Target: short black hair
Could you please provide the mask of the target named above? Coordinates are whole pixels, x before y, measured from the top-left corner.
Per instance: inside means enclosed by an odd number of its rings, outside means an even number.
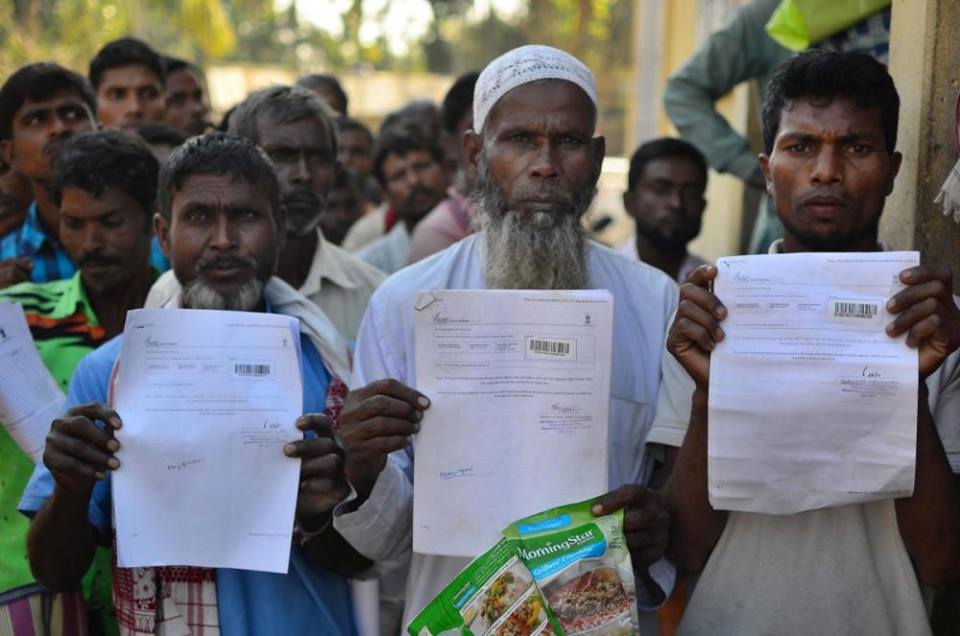
[[[631,156],[628,175],[627,190],[632,192],[641,178],[646,167],[652,161],[667,158],[682,158],[687,159],[695,163],[701,172],[705,187],[708,179],[708,165],[703,153],[691,143],[679,138],[662,137],[648,141],[640,145]]]
[[[109,188],[119,190],[138,203],[146,214],[148,222],[152,217],[156,198],[159,163],[145,143],[138,139],[113,130],[104,130],[71,137],[64,144],[53,163],[53,193],[55,202],[59,203],[65,188],[76,188],[89,193],[98,198]]]
[[[151,123],[140,125],[137,129],[138,136],[148,144],[163,145],[170,146],[175,148],[186,141],[186,137],[174,128],[164,124]]]
[[[467,113],[472,111],[474,88],[480,73],[472,71],[458,77],[443,99],[441,107],[441,115],[444,128],[447,132],[453,134],[460,119]]]
[[[307,89],[299,86],[274,86],[253,92],[242,102],[236,108],[230,116],[228,129],[228,133],[246,138],[259,144],[259,125],[263,122],[276,125],[288,124],[308,119],[318,121],[323,128],[331,146],[331,157],[335,159],[337,152],[337,142],[333,122],[334,113],[319,96]]]
[[[301,77],[295,84],[309,89],[320,88],[328,91],[333,94],[334,98],[342,104],[342,115],[348,115],[349,99],[337,78],[331,75],[325,74],[312,74]]]
[[[338,117],[334,120],[335,127],[338,133],[351,130],[356,130],[362,132],[369,140],[371,147],[375,144],[375,139],[370,129],[360,121],[351,117],[343,115]]]
[[[838,97],[848,98],[861,108],[880,111],[887,153],[893,154],[896,144],[900,100],[892,78],[884,65],[866,54],[815,49],[803,53],[789,60],[776,69],[768,84],[762,115],[764,149],[767,154],[772,152],[782,113],[795,99],[814,98],[829,102]]]
[[[162,60],[166,77],[175,72],[183,70],[192,70],[196,67],[190,63],[182,59],[169,56],[163,56]]]
[[[136,65],[146,66],[155,74],[161,84],[165,84],[166,75],[162,57],[148,45],[142,41],[131,37],[125,37],[112,41],[101,48],[90,62],[88,76],[94,89],[98,89],[104,72],[110,69]]]
[[[9,77],[0,89],[0,140],[12,140],[13,119],[25,101],[42,101],[66,92],[71,92],[82,98],[89,108],[94,118],[97,109],[96,96],[89,82],[80,75],[57,64],[49,62],[41,62],[27,65],[20,68]]]
[[[260,147],[249,139],[218,132],[194,137],[175,149],[160,167],[157,195],[160,213],[169,223],[171,219],[171,207],[174,191],[180,189],[188,178],[197,175],[229,175],[235,179],[266,187],[272,210],[276,216],[280,209],[280,186],[274,165]]]
[[[442,165],[445,159],[444,153],[438,142],[422,130],[420,126],[398,124],[390,127],[380,135],[374,154],[373,174],[382,186],[386,185],[383,173],[383,165],[389,155],[394,154],[402,156],[415,151],[427,151],[436,162]]]

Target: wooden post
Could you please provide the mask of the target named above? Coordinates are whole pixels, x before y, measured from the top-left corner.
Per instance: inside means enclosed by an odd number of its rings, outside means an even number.
[[[880,238],[895,249],[915,249],[921,251],[922,262],[944,264],[953,269],[956,293],[960,279],[960,227],[949,217],[945,217],[933,201],[957,158],[954,137],[954,107],[960,85],[960,3],[956,0],[894,0],[892,8],[890,48],[890,71],[895,81],[901,101],[897,150],[903,153],[903,163],[892,194],[888,199],[880,227]]]

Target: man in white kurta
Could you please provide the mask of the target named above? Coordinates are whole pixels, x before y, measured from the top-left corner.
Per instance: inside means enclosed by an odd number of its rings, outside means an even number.
[[[391,276],[372,297],[358,335],[352,386],[357,388],[348,400],[341,420],[347,455],[347,477],[358,474],[351,466],[365,450],[358,437],[371,437],[374,426],[403,431],[401,418],[385,423],[372,412],[391,402],[392,394],[376,381],[388,378],[415,389],[414,328],[413,299],[418,290],[504,288],[516,284],[530,288],[590,288],[610,290],[614,298],[613,346],[609,449],[609,484],[612,490],[625,484],[647,484],[655,461],[644,452],[646,436],[653,419],[660,380],[660,363],[668,324],[677,302],[677,287],[666,275],[652,267],[625,258],[596,243],[582,240],[576,250],[532,252],[535,265],[502,269],[492,266],[503,257],[499,241],[491,227]],[[475,123],[483,134],[472,133],[474,156],[484,153],[485,120],[502,121],[489,111],[500,100],[505,101],[503,112],[519,113],[524,99],[531,99],[543,107],[537,123],[521,123],[506,147],[516,143],[521,154],[540,144],[554,148],[554,153],[538,153],[545,165],[527,162],[511,177],[505,175],[514,164],[491,161],[480,168],[481,180],[507,184],[508,194],[525,193],[517,205],[522,211],[526,202],[529,216],[545,227],[566,208],[556,183],[579,187],[572,174],[583,167],[588,195],[576,203],[577,210],[589,204],[602,155],[602,137],[591,140],[595,118],[595,96],[589,71],[572,57],[547,47],[522,47],[493,62],[484,73],[501,72],[496,81],[486,85],[482,73],[475,94]],[[365,487],[351,481],[362,496],[339,507],[334,526],[359,552],[378,562],[401,558],[410,553],[412,542],[413,472],[414,451],[406,437],[379,437],[381,444],[402,443]],[[413,553],[407,584],[404,625],[435,597],[469,561],[461,558]],[[671,590],[675,578],[673,566],[660,558],[663,551],[648,551],[638,543],[630,547],[641,570],[637,575],[640,607],[655,608]],[[542,112],[560,111],[570,97],[593,107],[586,133],[560,115],[543,117]],[[551,269],[561,276],[569,261],[579,261],[583,277],[579,282],[557,287]],[[576,161],[583,144],[596,142],[600,138],[597,165],[585,167]],[[393,415],[412,409],[406,402],[392,400]],[[543,186],[535,191],[553,195],[530,195],[529,182]],[[546,270],[546,282],[539,282],[537,269]],[[627,504],[628,516],[632,506],[646,506],[638,500]],[[529,228],[512,228],[512,233],[528,232]]]

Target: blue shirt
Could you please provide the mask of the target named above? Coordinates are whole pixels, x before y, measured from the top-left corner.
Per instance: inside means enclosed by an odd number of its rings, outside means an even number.
[[[76,272],[76,268],[69,255],[57,237],[48,234],[40,219],[37,204],[32,202],[21,227],[4,236],[0,241],[0,260],[28,256],[34,265],[31,274],[31,281],[41,283],[70,278]],[[170,265],[159,246],[158,240],[154,237],[151,244],[150,263],[159,273],[169,269]]]
[[[348,580],[309,561],[298,545],[292,548],[289,572],[284,574],[228,569],[217,569],[217,590],[221,631],[225,636],[246,635],[326,634],[355,636],[356,632]],[[121,337],[116,337],[82,359],[73,375],[65,408],[92,401],[105,402],[110,374],[121,348]],[[318,413],[324,410],[329,377],[319,354],[307,336],[301,334],[304,413]],[[38,464],[26,488],[19,507],[21,513],[33,515],[52,493],[54,484],[52,476],[43,464]],[[89,507],[89,521],[105,538],[111,535],[111,483],[109,478],[96,484]]]

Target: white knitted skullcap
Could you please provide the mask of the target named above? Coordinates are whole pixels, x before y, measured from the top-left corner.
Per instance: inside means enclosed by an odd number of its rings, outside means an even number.
[[[596,83],[593,74],[580,60],[568,53],[550,46],[538,45],[526,45],[512,50],[491,61],[480,74],[475,86],[473,104],[473,129],[478,132],[482,131],[487,116],[492,108],[507,92],[522,85],[540,80],[549,79],[565,80],[574,83],[584,91],[596,107],[597,103]]]

